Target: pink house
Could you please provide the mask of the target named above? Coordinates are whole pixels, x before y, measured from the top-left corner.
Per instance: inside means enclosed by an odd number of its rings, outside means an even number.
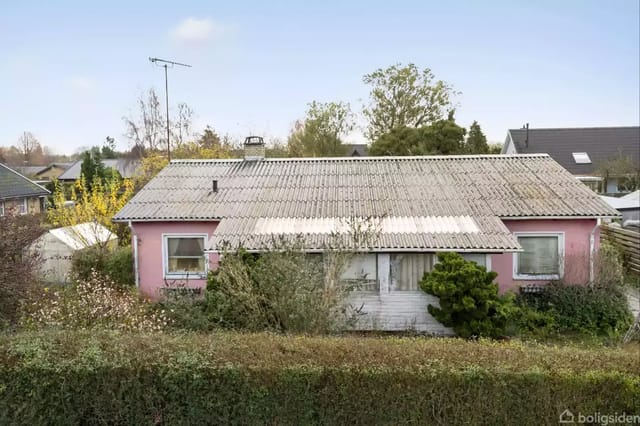
[[[599,220],[619,214],[546,154],[463,156],[304,158],[293,159],[265,158],[261,140],[249,140],[245,147],[245,158],[228,160],[173,160],[116,215],[115,220],[129,223],[132,233],[137,284],[143,294],[157,299],[167,289],[175,286],[200,289],[206,285],[206,274],[217,267],[220,248],[226,244],[254,251],[268,250],[274,238],[303,238],[306,251],[321,253],[328,242],[337,235],[347,236],[350,224],[365,221],[376,228],[376,239],[342,272],[345,279],[365,279],[367,285],[351,296],[366,312],[360,328],[411,329],[434,333],[450,332],[426,313],[426,304],[438,302],[418,289],[418,280],[435,264],[437,251],[455,251],[497,273],[501,291],[516,290],[523,285],[542,284],[557,279],[584,284],[591,279],[599,241]]]

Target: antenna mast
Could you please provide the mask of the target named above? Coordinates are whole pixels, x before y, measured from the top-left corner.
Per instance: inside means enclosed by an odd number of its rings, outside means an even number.
[[[169,67],[173,68],[175,66],[191,67],[191,65],[163,59],[153,57],[149,57],[149,61],[156,65],[164,68],[165,78],[165,89],[166,111],[166,120],[167,142],[167,157],[169,162],[171,160],[170,153],[170,134],[169,111],[168,88],[168,69]]]

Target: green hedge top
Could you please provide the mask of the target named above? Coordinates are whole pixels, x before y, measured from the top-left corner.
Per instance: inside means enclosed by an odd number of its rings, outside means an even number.
[[[373,337],[318,337],[222,332],[207,334],[121,334],[114,332],[79,331],[75,332],[47,331],[0,335],[0,364],[4,369],[29,365],[55,369],[75,368],[124,367],[182,366],[186,363],[197,368],[245,367],[263,369],[303,366],[314,367],[391,368],[403,369],[466,370],[479,366],[486,371],[532,371],[551,373],[580,373],[597,371],[640,374],[640,350],[639,346],[603,347],[555,346],[521,342],[471,341],[449,338]]]

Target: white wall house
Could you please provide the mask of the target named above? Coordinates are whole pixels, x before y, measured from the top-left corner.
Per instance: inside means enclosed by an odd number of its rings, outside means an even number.
[[[100,224],[89,222],[73,226],[51,229],[38,238],[30,247],[30,252],[40,255],[40,270],[46,282],[55,283],[68,283],[70,279],[70,274],[73,254],[78,251],[86,248],[98,246],[115,247],[118,241],[117,236]]]

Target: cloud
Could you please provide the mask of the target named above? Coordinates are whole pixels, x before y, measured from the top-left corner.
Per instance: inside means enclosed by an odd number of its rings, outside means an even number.
[[[76,76],[71,78],[67,81],[68,85],[73,89],[85,92],[93,90],[95,87],[94,81],[88,78],[81,76]]]
[[[187,18],[182,21],[170,32],[171,38],[175,41],[185,44],[202,44],[218,38],[224,34],[225,28],[219,24],[208,18],[201,19],[193,18]]]

